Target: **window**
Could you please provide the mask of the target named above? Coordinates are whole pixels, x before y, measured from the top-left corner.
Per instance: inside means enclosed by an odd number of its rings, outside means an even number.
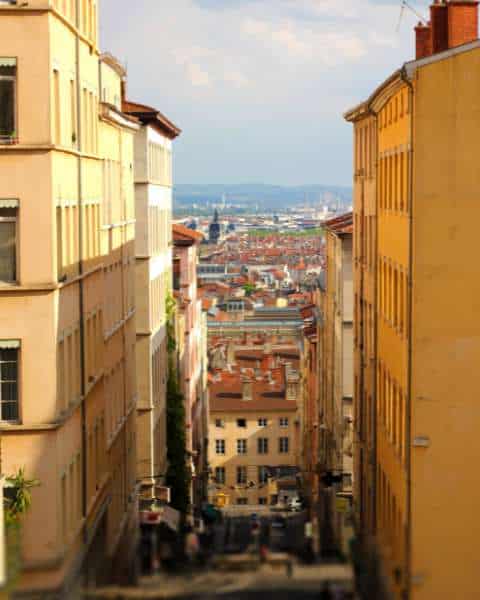
[[[225,421],[222,419],[215,419],[215,427],[218,428],[224,428],[225,426]]]
[[[215,442],[216,446],[216,454],[223,455],[225,455],[225,440],[221,439],[217,439]]]
[[[287,428],[289,424],[289,419],[287,418],[280,418],[279,421],[280,427],[283,428]]]
[[[261,427],[266,427],[268,424],[268,420],[265,418],[259,418],[258,421],[258,426]]]
[[[0,143],[10,143],[14,142],[17,136],[16,127],[16,89],[17,67],[15,58],[0,58]]]
[[[225,468],[223,467],[216,467],[215,472],[215,480],[217,484],[225,484],[226,477],[225,474]]]
[[[259,505],[266,505],[267,503],[267,498],[265,497],[259,497],[258,500]]]
[[[246,428],[247,424],[247,423],[246,419],[237,419],[237,427],[242,428]]]
[[[0,395],[1,421],[19,421],[19,416],[18,374],[18,342],[12,341],[0,342]]]
[[[238,505],[247,505],[248,503],[248,499],[246,498],[237,498],[236,503]]]
[[[247,452],[247,440],[245,439],[237,439],[237,453],[240,454],[246,454]]]
[[[268,438],[258,438],[257,443],[258,453],[261,454],[267,454],[268,452]]]
[[[246,484],[247,482],[247,467],[243,466],[239,466],[238,468],[237,466],[237,475],[236,480],[237,484]]]
[[[16,249],[17,245],[17,201],[13,200],[0,200],[0,281],[7,282],[15,282],[17,279],[16,257],[17,251]]]
[[[60,145],[62,141],[61,122],[61,111],[62,109],[61,104],[60,81],[60,75],[58,70],[53,70],[54,94],[53,110],[54,114],[54,134],[53,138],[55,144]]]
[[[287,437],[283,437],[279,438],[279,452],[282,453],[288,453],[289,451],[289,438]]]
[[[258,466],[258,482],[261,484],[266,484],[268,481],[269,472],[268,467],[264,466],[260,466],[259,468]]]

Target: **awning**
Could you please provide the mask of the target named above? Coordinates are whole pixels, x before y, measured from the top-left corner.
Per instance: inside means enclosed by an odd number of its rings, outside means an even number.
[[[20,205],[18,199],[1,199],[0,197],[0,208],[16,208]]]
[[[20,348],[20,341],[18,340],[0,340],[0,349],[16,349]]]
[[[17,63],[17,62],[16,58],[8,58],[2,57],[4,58],[0,58],[0,67],[15,67]]]

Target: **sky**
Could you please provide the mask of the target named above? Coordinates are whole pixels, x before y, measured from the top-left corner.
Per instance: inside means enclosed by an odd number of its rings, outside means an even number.
[[[323,184],[352,185],[352,127],[341,118],[346,110],[361,101],[394,70],[414,55],[414,26],[419,19],[406,9],[399,24],[401,0],[101,0],[101,50],[112,52],[128,69],[128,99],[156,107],[182,129],[182,136],[175,141],[174,174],[176,183],[268,183],[282,185]],[[411,0],[411,4],[422,14],[427,14],[427,1]]]

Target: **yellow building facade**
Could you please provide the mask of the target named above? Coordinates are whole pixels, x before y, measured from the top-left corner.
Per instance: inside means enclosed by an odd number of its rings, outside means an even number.
[[[480,43],[475,41],[406,64],[372,94],[368,101],[345,115],[355,126],[356,171],[355,186],[355,214],[362,213],[365,197],[370,204],[373,194],[365,194],[365,160],[373,156],[371,185],[376,187],[374,227],[365,218],[355,221],[357,294],[365,300],[367,282],[372,280],[376,292],[371,294],[373,314],[358,305],[356,313],[356,332],[374,331],[375,339],[366,343],[372,350],[372,360],[359,360],[361,343],[357,344],[356,380],[372,383],[369,365],[374,364],[376,382],[371,400],[365,383],[356,411],[358,485],[355,494],[359,530],[367,546],[378,555],[383,580],[379,586],[399,599],[441,600],[457,596],[469,600],[477,597],[476,568],[476,506],[480,498],[480,492],[468,459],[480,448],[474,425],[479,411],[475,397],[478,380],[476,365],[480,357],[478,314],[475,299],[478,295],[478,265],[471,259],[475,237],[477,202],[480,180],[475,164],[479,137],[478,98]],[[370,125],[372,135],[365,146],[363,133]],[[372,274],[365,275],[365,265],[370,262]]]
[[[25,467],[27,476],[40,480],[41,485],[33,490],[33,505],[25,520],[22,535],[22,575],[18,590],[26,594],[40,594],[44,597],[74,597],[79,586],[99,582],[107,573],[106,565],[122,565],[121,539],[136,529],[135,474],[135,361],[133,135],[138,125],[121,113],[120,90],[124,71],[111,57],[99,58],[96,2],[32,0],[28,5],[0,4],[0,205],[1,251],[0,266],[0,324],[2,467],[8,476]]]

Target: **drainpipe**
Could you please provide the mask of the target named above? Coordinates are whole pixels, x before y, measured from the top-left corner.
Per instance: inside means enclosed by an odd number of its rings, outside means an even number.
[[[412,314],[413,304],[413,193],[414,189],[413,178],[413,158],[414,152],[413,148],[414,128],[414,88],[404,67],[401,72],[401,77],[409,89],[410,119],[409,176],[409,259],[408,294],[407,300],[408,320],[407,326],[408,336],[407,379],[406,435],[405,440],[406,447],[407,493],[407,515],[406,538],[406,589],[404,595],[406,600],[410,597],[411,577],[411,561],[412,507],[411,494],[412,490],[411,459],[411,441],[412,435],[411,430],[412,420],[411,416],[412,408],[412,356],[413,318]]]
[[[80,4],[76,2],[76,25],[77,29],[75,51],[76,75],[76,99],[77,143],[77,163],[79,224],[78,228],[79,236],[79,301],[80,323],[80,381],[81,405],[81,416],[82,470],[82,515],[84,519],[83,535],[84,543],[88,544],[87,515],[88,502],[87,479],[87,431],[85,397],[86,393],[85,377],[86,379],[85,352],[84,303],[83,258],[83,234],[84,230],[83,215],[83,185],[82,178],[83,174],[81,153],[83,149],[83,133],[81,116],[82,112],[81,83],[80,50],[80,41],[78,30],[80,23]]]

